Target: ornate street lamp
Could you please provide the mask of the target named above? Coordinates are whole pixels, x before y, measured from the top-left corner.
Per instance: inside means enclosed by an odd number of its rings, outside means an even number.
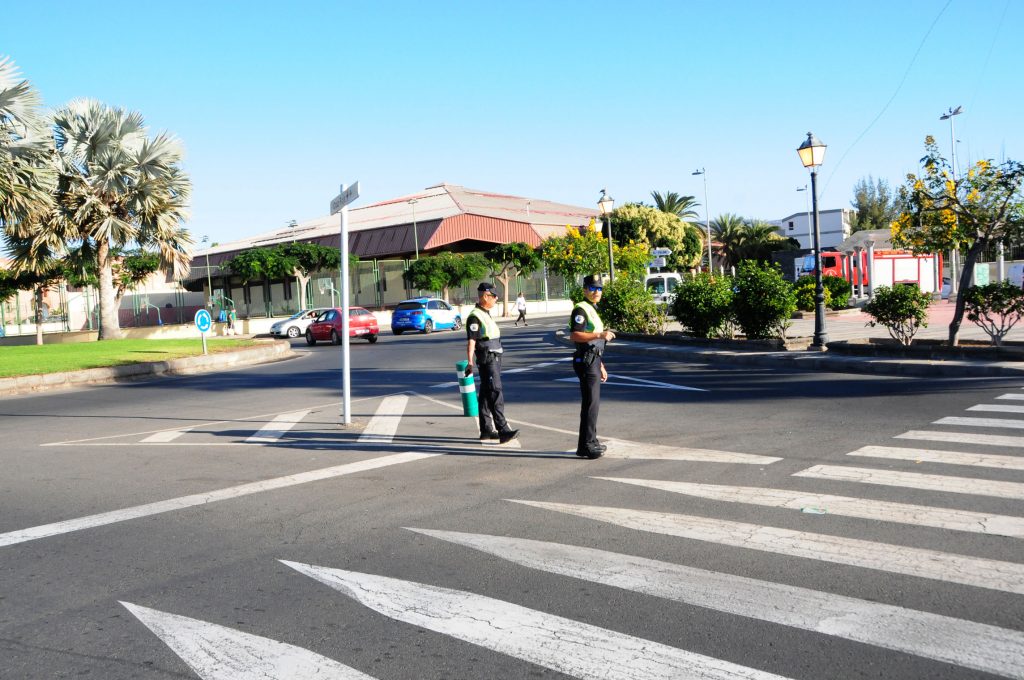
[[[610,282],[614,280],[614,265],[612,239],[612,229],[611,214],[614,207],[614,199],[608,194],[606,189],[602,189],[600,198],[597,204],[602,216],[606,218],[608,226],[608,243],[609,265],[609,274]]]
[[[812,205],[813,209],[813,231],[815,274],[815,327],[812,345],[821,350],[825,349],[828,339],[825,322],[824,294],[822,280],[818,200],[816,185],[817,169],[823,162],[827,146],[809,132],[806,140],[796,149],[804,168],[810,168]]]
[[[713,275],[712,252],[712,240],[708,199],[707,180],[706,169],[702,167],[691,174],[694,176],[703,176],[705,199],[706,227],[707,233],[708,271],[709,274]]]

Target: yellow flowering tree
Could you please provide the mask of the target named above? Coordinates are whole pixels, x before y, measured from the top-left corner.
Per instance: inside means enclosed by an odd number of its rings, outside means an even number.
[[[541,257],[549,270],[561,276],[570,282],[575,282],[579,277],[594,273],[608,272],[607,241],[601,233],[590,227],[581,229],[567,224],[565,236],[547,238],[541,243],[540,250]]]
[[[921,159],[922,173],[908,175],[905,185],[900,189],[901,213],[891,226],[893,244],[920,253],[966,249],[959,285],[961,290],[966,291],[973,280],[975,266],[980,256],[992,244],[1019,239],[1024,233],[1024,165],[1011,159],[997,164],[990,160],[981,160],[974,164],[963,177],[954,178],[951,167],[939,151],[934,139],[930,136],[925,139],[926,155]],[[965,308],[965,295],[957,298],[954,316],[949,327],[949,344],[956,346]]]

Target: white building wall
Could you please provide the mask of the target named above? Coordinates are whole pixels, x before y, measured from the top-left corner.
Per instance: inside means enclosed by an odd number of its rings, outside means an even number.
[[[822,249],[837,248],[844,240],[850,236],[853,215],[853,211],[849,209],[834,209],[819,212],[819,224],[821,244]],[[786,238],[793,238],[799,241],[801,249],[813,249],[813,240],[812,231],[813,219],[804,211],[779,220],[771,221],[778,227],[777,233]]]

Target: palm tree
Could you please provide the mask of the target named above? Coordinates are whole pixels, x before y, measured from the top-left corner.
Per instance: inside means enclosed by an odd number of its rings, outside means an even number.
[[[721,251],[723,259],[723,266],[727,268],[735,266],[743,257],[743,247],[747,240],[747,230],[745,221],[740,216],[726,213],[719,216],[711,221],[711,228],[715,239],[721,243]]]
[[[158,250],[163,266],[172,270],[176,279],[187,274],[192,240],[183,225],[192,184],[181,168],[182,152],[176,140],[163,133],[150,139],[140,114],[105,105],[93,100],[76,100],[54,113],[54,133],[58,157],[57,212],[56,219],[39,222],[35,241],[55,251],[57,244],[80,244],[82,251],[95,257],[99,276],[101,339],[121,338],[112,268],[117,250],[133,247]]]
[[[40,97],[27,80],[22,80],[14,63],[5,57],[0,57],[0,225],[10,236],[22,221],[45,213],[52,208],[51,190],[55,178],[51,161],[53,150],[52,136],[48,134],[39,110],[41,103]]]
[[[742,259],[770,260],[773,243],[784,239],[777,233],[777,227],[762,219],[751,219],[746,221],[746,238],[742,250]]]
[[[690,223],[700,217],[694,209],[701,204],[696,201],[694,196],[680,195],[675,192],[667,191],[663,194],[658,191],[652,191],[651,195],[655,203],[655,207],[664,212],[677,215],[683,222]]]

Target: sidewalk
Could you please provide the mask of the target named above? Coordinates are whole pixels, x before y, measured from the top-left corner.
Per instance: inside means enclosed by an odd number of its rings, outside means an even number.
[[[980,359],[940,359],[851,355],[810,350],[768,350],[723,348],[719,349],[703,345],[674,344],[651,335],[648,341],[618,339],[609,345],[609,355],[622,354],[648,356],[684,362],[711,363],[773,367],[788,370],[816,370],[832,372],[927,377],[1024,377],[1024,362]],[[889,338],[888,330],[881,326],[867,326],[872,317],[860,311],[848,311],[826,318],[826,331],[830,342],[875,338]],[[946,340],[948,336],[948,326],[955,310],[953,304],[941,300],[929,307],[928,326],[920,330],[914,338]],[[815,319],[811,315],[806,318],[793,320],[786,337],[791,339],[813,337]],[[982,329],[965,318],[961,326],[960,339],[990,342],[989,337]],[[1024,328],[1016,327],[1007,335],[1007,340],[1024,340]],[[560,343],[570,344],[565,331],[559,330],[555,332]],[[681,331],[680,323],[671,320],[665,330]]]

